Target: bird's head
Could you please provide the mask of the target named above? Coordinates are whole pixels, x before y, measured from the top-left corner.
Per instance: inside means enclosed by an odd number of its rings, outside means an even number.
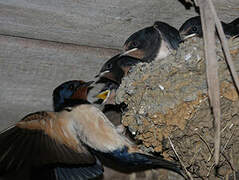
[[[123,77],[127,74],[131,67],[135,65],[140,62],[140,59],[139,59],[129,56],[122,54],[118,54],[110,59],[106,62],[104,63],[100,71],[95,77],[98,77],[107,79],[112,81],[118,84],[118,85],[120,84]]]
[[[150,56],[155,55],[155,54],[160,46],[161,40],[160,34],[158,32],[153,26],[151,26],[140,30],[132,34],[125,42],[123,47],[125,52],[123,54],[131,56],[142,60],[143,61],[147,61],[147,59],[153,58]]]
[[[116,94],[117,88],[118,90],[119,84],[117,83],[112,82],[114,81],[106,81],[104,86],[101,90],[99,94],[96,95],[96,98],[101,99],[103,101],[102,104],[115,104],[113,103],[108,100],[113,99],[114,99]]]
[[[202,37],[203,33],[202,35],[202,28],[200,16],[196,16],[191,18],[187,20],[186,20],[180,28],[179,30],[180,34],[180,36],[181,36],[183,40],[187,39],[191,37],[197,36]]]
[[[109,79],[113,81],[117,81],[116,80],[114,76],[114,72],[117,71],[121,70],[120,69],[117,65],[117,61],[120,56],[120,54],[117,55],[111,58],[105,62],[100,70],[100,71],[95,77],[105,78]],[[115,73],[116,75],[117,73],[117,72]]]
[[[109,97],[117,90],[121,83],[123,77],[128,74],[128,73],[132,66],[136,65],[137,63],[141,62],[140,59],[139,59],[129,56],[121,54],[118,54],[110,59],[104,64],[103,65],[98,75],[94,76],[96,77],[100,77],[100,80],[96,82],[101,82],[105,84],[105,85],[101,91],[96,97],[100,99],[103,99],[105,103]]]
[[[73,100],[82,100],[87,101],[87,96],[90,86],[94,81],[85,82],[80,80],[71,80],[73,81],[68,81],[61,84],[53,90],[53,104],[55,111],[59,111],[63,109],[66,102],[66,101]]]

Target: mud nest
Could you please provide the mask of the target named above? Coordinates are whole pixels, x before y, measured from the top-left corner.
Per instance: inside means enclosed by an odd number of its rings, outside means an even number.
[[[164,59],[150,63],[141,63],[133,68],[128,76],[124,78],[120,87],[117,92],[116,101],[128,104],[128,111],[124,113],[122,121],[123,125],[127,127],[136,140],[140,141],[139,147],[145,151],[150,152],[161,152],[166,159],[176,158],[168,139],[170,137],[179,156],[194,177],[209,178],[213,178],[214,160],[213,154],[214,150],[214,139],[213,116],[209,103],[207,91],[206,72],[206,67],[203,49],[203,40],[198,38],[192,38],[181,44],[177,52],[173,52],[170,56]],[[220,43],[217,41],[217,54],[219,66],[220,92],[221,114],[222,112],[221,125],[221,148],[219,173],[223,176],[232,172],[232,169],[238,169],[239,165],[239,99],[221,49]],[[230,50],[236,70],[239,71],[239,38],[228,40]]]

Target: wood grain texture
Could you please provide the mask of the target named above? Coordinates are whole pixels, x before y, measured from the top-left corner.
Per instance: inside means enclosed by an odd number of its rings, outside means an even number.
[[[178,28],[184,20],[183,16],[187,15],[189,17],[196,14],[193,9],[186,12],[184,6],[180,2],[173,0],[137,0],[84,0],[46,0],[42,1],[36,0],[0,0],[0,34],[10,35],[55,41],[100,47],[121,48],[124,42],[129,35],[142,28],[153,24],[157,20],[165,21]]]
[[[94,79],[94,75],[98,73],[99,69],[105,60],[118,53],[116,50],[93,48],[58,43],[34,40],[1,36],[0,37],[0,80],[1,84],[0,89],[0,129],[4,129],[11,124],[19,120],[27,114],[31,112],[42,110],[52,110],[52,92],[54,88],[64,81],[75,79],[90,80]]]
[[[140,29],[153,24],[154,21],[158,20],[167,22],[177,28],[188,18],[196,15],[194,9],[186,10],[179,1],[169,0],[81,0],[0,0],[0,103],[0,130],[4,129],[15,122],[19,120],[27,114],[35,111],[52,109],[52,90],[63,81],[75,79],[91,80],[105,60],[118,53],[120,51],[101,48],[110,48],[121,49],[122,45],[129,35]],[[239,0],[218,0],[216,6],[220,18],[225,21],[228,22],[238,16],[239,4]],[[119,177],[119,173],[115,175],[115,171],[108,173],[106,169],[105,177]],[[120,179],[140,179],[138,176],[134,178],[123,175]],[[29,38],[33,39],[27,39],[7,36],[15,36]],[[71,43],[69,44],[56,43],[56,42]],[[141,179],[147,179],[146,176]]]
[[[127,38],[131,34],[137,30],[153,24],[153,22],[158,20],[167,22],[171,25],[177,28],[188,18],[196,15],[194,8],[187,10],[185,8],[179,1],[173,0],[136,0],[63,0],[45,0],[41,1],[37,0],[0,0],[0,34],[48,40],[61,42],[100,47],[121,48],[123,43]],[[227,22],[238,16],[239,3],[238,0],[230,0],[228,1],[222,0],[216,2],[216,8],[221,19]]]

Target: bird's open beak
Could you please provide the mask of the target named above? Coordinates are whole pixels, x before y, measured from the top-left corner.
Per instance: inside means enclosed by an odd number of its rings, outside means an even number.
[[[108,99],[110,95],[111,91],[110,90],[106,90],[102,92],[97,95],[96,94],[96,98],[104,100],[103,101],[104,104]]]
[[[131,49],[122,53],[120,56],[123,56],[135,51],[139,49],[138,48],[135,48]]]

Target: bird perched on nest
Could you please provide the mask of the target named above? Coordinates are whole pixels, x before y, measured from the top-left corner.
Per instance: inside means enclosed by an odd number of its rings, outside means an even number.
[[[190,37],[196,36],[201,37],[203,36],[202,28],[200,16],[197,16],[190,18],[183,23],[179,30],[180,34],[182,38],[182,39],[186,39]],[[236,19],[229,23],[226,23],[221,21],[224,32],[227,38],[231,38],[230,37],[239,35],[239,18]]]
[[[135,65],[140,62],[140,60],[136,58],[125,55],[118,54],[110,59],[105,63],[103,65],[99,73],[96,77],[100,77],[99,81],[97,82],[101,82],[104,83],[104,87],[101,90],[101,91],[96,97],[103,100],[104,107],[103,111],[104,113],[111,122],[116,126],[120,133],[126,131],[121,123],[122,113],[126,108],[126,104],[122,103],[120,104],[116,104],[115,101],[116,91],[120,85],[122,78],[127,75],[131,67]]]
[[[155,22],[153,26],[147,27],[138,31],[134,33],[125,41],[124,46],[125,54],[141,59],[141,61],[146,62],[151,62],[151,61],[164,58],[169,55],[171,50],[177,50],[181,41],[181,38],[177,29],[163,22],[159,21]]]
[[[103,65],[100,71],[95,77],[97,77],[113,81],[114,82],[119,85],[120,84],[123,77],[129,72],[130,68],[140,62],[141,62],[140,59],[135,58],[127,55],[121,54],[119,54],[111,58],[106,62]]]
[[[100,94],[97,95],[98,98],[103,99],[105,103],[107,100],[107,104],[115,104],[114,100],[115,98],[115,93],[118,88],[120,85],[123,77],[127,75],[132,66],[136,65],[137,63],[142,62],[138,59],[130,56],[119,54],[110,59],[105,63],[103,65],[99,73],[94,77],[98,77],[100,78],[98,82],[101,82],[105,84]]]
[[[13,126],[5,130],[0,133],[0,175],[12,170],[16,170],[20,167],[29,164],[32,166],[39,166],[50,165],[50,167],[55,167],[54,171],[57,179],[63,180],[70,179],[74,180],[83,179],[90,179],[101,175],[103,171],[101,163],[97,158],[101,156],[106,157],[119,164],[129,167],[163,168],[168,169],[182,175],[181,170],[178,165],[159,157],[155,157],[140,150],[122,134],[118,133],[115,127],[106,117],[102,112],[87,101],[87,94],[89,86],[92,82],[77,81],[73,81],[64,83],[55,89],[53,95],[56,102],[57,112],[49,112],[43,111],[30,114],[25,117]]]
[[[102,103],[103,107],[102,111],[110,121],[112,123],[115,125],[119,133],[125,133],[126,131],[125,127],[123,126],[121,122],[122,120],[122,113],[127,109],[127,105],[124,103],[117,104],[115,101],[116,93],[117,88],[118,90],[119,85],[109,80],[103,83],[105,83],[105,84],[103,88],[101,89],[100,93],[96,96],[97,98],[102,100],[103,101]]]

